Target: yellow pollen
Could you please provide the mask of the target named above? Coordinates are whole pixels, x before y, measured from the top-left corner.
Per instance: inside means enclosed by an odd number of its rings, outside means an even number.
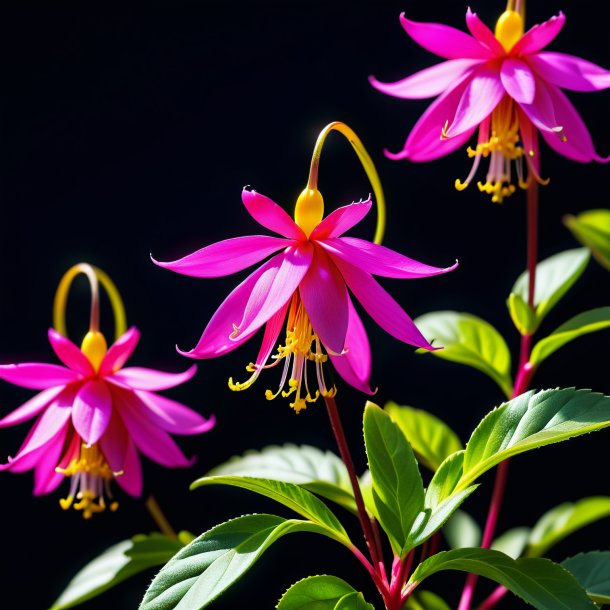
[[[495,35],[507,53],[511,50],[524,33],[524,26],[523,19],[517,11],[511,10],[506,10],[499,18],[495,27]]]
[[[317,225],[321,222],[324,212],[324,204],[322,194],[316,189],[309,189],[307,188],[302,191],[297,200],[295,207],[294,220],[308,237]]]
[[[98,331],[89,331],[84,338],[81,345],[81,350],[88,358],[96,372],[97,372],[102,361],[107,351],[107,344],[103,334]]]
[[[82,512],[83,518],[89,519],[95,514],[103,512],[107,507],[104,495],[108,490],[108,483],[120,473],[114,473],[96,444],[89,447],[82,443],[79,457],[73,459],[66,468],[56,468],[56,471],[72,478],[69,495],[65,498],[58,500],[62,510],[74,509]],[[117,502],[111,502],[108,508],[113,512],[117,510],[119,506]]]
[[[307,404],[314,402],[321,396],[326,397],[333,397],[336,393],[336,387],[327,388],[324,380],[323,365],[328,359],[328,355],[322,352],[320,341],[314,332],[304,307],[298,295],[297,293],[292,298],[287,320],[285,343],[278,346],[276,354],[272,356],[273,362],[269,364],[259,364],[249,363],[245,370],[252,373],[251,377],[244,382],[234,382],[231,377],[228,382],[230,390],[239,391],[247,389],[256,381],[262,369],[276,367],[283,359],[284,365],[282,377],[277,391],[266,390],[265,394],[266,400],[272,400],[281,394],[285,398],[294,395],[293,401],[289,404],[297,413],[306,408]],[[315,367],[317,380],[317,388],[311,394],[308,384],[307,370],[309,362]]]

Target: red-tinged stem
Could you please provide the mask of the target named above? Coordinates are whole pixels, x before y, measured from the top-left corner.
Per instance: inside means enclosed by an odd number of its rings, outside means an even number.
[[[527,265],[529,278],[528,287],[528,305],[534,309],[535,298],[536,272],[538,245],[538,181],[531,179],[527,191]],[[482,539],[481,548],[489,548],[494,538],[504,495],[508,474],[509,460],[505,460],[499,464],[496,474],[492,496]],[[512,398],[519,396],[527,390],[535,369],[529,361],[531,353],[532,335],[524,335],[521,339],[518,369]],[[478,578],[477,574],[469,574],[463,591],[458,610],[470,610],[473,596]],[[486,610],[492,608],[498,600],[492,600]]]
[[[508,591],[504,586],[500,585],[495,589],[483,603],[478,606],[477,610],[491,610],[504,596]]]
[[[393,569],[393,576],[390,590],[391,596],[391,606],[388,607],[388,610],[399,610],[403,607],[404,601],[402,593],[402,587],[413,565],[415,556],[415,549],[413,549],[401,560],[397,557],[394,561],[398,560],[395,572]]]
[[[370,518],[365,507],[354,465],[334,398],[326,396],[325,401],[332,429],[337,443],[341,458],[347,469],[354,495],[360,522],[369,551],[372,563],[379,572],[383,572],[385,578],[385,568],[383,562],[383,557],[379,556],[377,549],[381,547],[379,539],[376,540]]]
[[[389,592],[386,579],[386,583],[375,568],[359,549],[355,546],[352,546],[351,549],[353,553],[369,573],[383,599],[387,608],[389,608],[390,600]]]

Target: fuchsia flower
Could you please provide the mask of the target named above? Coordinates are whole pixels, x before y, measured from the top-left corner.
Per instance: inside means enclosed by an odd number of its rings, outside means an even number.
[[[560,32],[566,19],[562,13],[524,33],[523,19],[517,11],[507,10],[496,23],[495,34],[468,8],[465,21],[471,35],[442,24],[413,22],[401,15],[400,20],[407,34],[422,47],[448,60],[393,83],[382,83],[371,77],[372,86],[389,95],[410,99],[438,97],[427,109],[410,133],[402,151],[395,154],[385,152],[389,158],[427,161],[446,155],[464,145],[478,128],[477,148],[467,148],[468,155],[475,158],[472,170],[464,182],[456,180],[456,188],[462,190],[472,181],[482,157],[491,157],[486,182],[478,182],[478,189],[492,195],[492,201],[499,202],[515,191],[511,174],[511,162],[515,161],[519,185],[525,189],[531,176],[540,181],[537,130],[552,149],[571,160],[582,162],[607,162],[610,158],[600,157],[595,150],[591,137],[582,119],[561,89],[595,91],[610,88],[610,72],[579,57],[543,50]],[[529,176],[524,179],[523,158],[529,169]]]
[[[243,270],[273,255],[235,288],[214,314],[195,348],[184,355],[194,358],[212,358],[230,352],[248,340],[265,324],[265,330],[257,360],[246,367],[252,376],[243,383],[228,382],[231,389],[242,390],[253,384],[262,370],[285,362],[277,392],[266,391],[266,398],[273,399],[281,392],[284,397],[294,394],[293,408],[298,412],[320,396],[333,396],[337,389],[327,386],[322,365],[329,356],[335,368],[345,381],[360,390],[370,393],[371,354],[366,331],[348,293],[348,288],[374,320],[387,332],[405,343],[428,349],[433,349],[401,307],[377,282],[371,275],[406,279],[426,277],[451,271],[425,265],[379,245],[342,235],[365,217],[371,207],[371,199],[339,208],[322,220],[323,210],[321,195],[315,190],[303,191],[311,200],[299,211],[299,201],[295,212],[296,222],[279,206],[268,198],[252,190],[244,189],[242,197],[246,209],[258,223],[283,237],[251,236],[233,238],[213,244],[176,261],[156,264],[182,274],[202,278],[224,276]],[[314,392],[309,384],[307,370],[309,364],[316,366],[317,388]],[[286,338],[276,353],[272,354],[286,320]]]
[[[41,363],[12,364],[0,366],[0,378],[19,386],[42,391],[0,421],[0,427],[9,427],[39,416],[16,456],[1,466],[0,470],[19,472],[34,469],[34,495],[48,494],[56,489],[65,477],[72,477],[68,498],[59,501],[64,509],[74,506],[86,519],[106,508],[105,496],[112,497],[109,484],[113,478],[129,495],[138,496],[142,493],[142,474],[138,450],[152,460],[166,467],[185,467],[193,464],[183,454],[169,434],[190,435],[206,432],[214,426],[214,418],[206,419],[186,406],[154,393],[182,384],[194,375],[196,366],[177,374],[136,367],[122,368],[139,342],[139,331],[133,326],[107,350],[101,333],[87,333],[82,349],[51,328],[48,334],[52,348],[65,366]],[[109,507],[114,511],[118,505],[114,501]]]

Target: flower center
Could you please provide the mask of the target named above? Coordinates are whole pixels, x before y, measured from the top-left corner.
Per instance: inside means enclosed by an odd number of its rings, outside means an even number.
[[[516,10],[506,10],[499,18],[495,27],[495,36],[502,45],[507,53],[510,51],[516,43],[524,34],[524,25],[522,16]]]
[[[84,338],[81,345],[81,350],[90,361],[96,373],[107,351],[107,344],[103,334],[98,331],[89,331]]]
[[[80,448],[80,452],[77,458],[73,458],[66,468],[57,467],[56,471],[61,473],[68,477],[72,477],[68,497],[59,500],[61,508],[67,510],[72,507],[76,510],[82,511],[83,517],[89,520],[94,514],[102,512],[107,508],[105,497],[112,498],[109,484],[113,477],[120,473],[113,472],[97,444],[88,447],[83,443]],[[118,509],[118,502],[114,501],[109,504],[109,509],[114,512]]]
[[[270,357],[274,362],[258,364],[250,363],[246,369],[253,374],[248,380],[242,383],[236,383],[229,379],[229,388],[235,391],[241,391],[251,386],[258,377],[262,369],[275,367],[283,360],[284,366],[279,388],[275,393],[270,390],[266,390],[265,395],[269,401],[281,394],[285,398],[294,395],[294,401],[289,404],[297,413],[306,408],[307,403],[315,402],[320,396],[327,397],[334,397],[337,391],[335,386],[328,388],[324,380],[323,364],[328,361],[328,356],[323,353],[320,341],[314,332],[304,306],[299,296],[296,292],[292,298],[287,319],[286,332],[286,337],[283,345],[278,346],[277,353]],[[313,395],[311,394],[308,381],[308,368],[314,364],[318,386]]]
[[[320,223],[323,217],[324,209],[324,204],[322,194],[316,189],[307,188],[302,191],[297,200],[295,207],[294,219],[296,223],[303,231],[308,238],[314,228]]]

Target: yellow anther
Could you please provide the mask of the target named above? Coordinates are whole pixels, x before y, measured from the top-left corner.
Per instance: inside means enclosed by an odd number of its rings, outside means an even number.
[[[295,208],[294,218],[299,227],[303,230],[307,237],[309,237],[314,228],[321,222],[324,212],[324,204],[322,194],[316,189],[309,189],[307,188],[302,191],[297,200]]]
[[[84,338],[81,345],[81,350],[87,357],[96,371],[98,371],[100,365],[107,351],[107,343],[102,333],[98,331],[89,331]]]
[[[455,186],[456,190],[461,191],[465,190],[468,187],[469,183],[467,182],[463,182],[459,179],[455,179]]]
[[[70,495],[65,498],[61,498],[59,501],[60,507],[64,510],[68,510],[72,505],[74,500],[73,496]]]
[[[501,15],[496,24],[495,29],[495,35],[507,53],[511,50],[524,33],[524,25],[522,16],[517,12],[513,10],[507,10]]]

